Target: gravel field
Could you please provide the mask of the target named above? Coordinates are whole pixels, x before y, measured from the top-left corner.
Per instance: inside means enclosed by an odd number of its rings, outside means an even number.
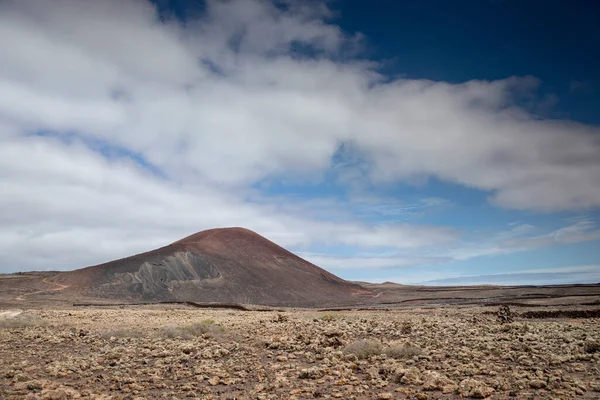
[[[44,309],[5,313],[0,322],[0,399],[181,399],[188,398],[221,399],[284,399],[331,398],[354,399],[452,399],[464,398],[517,399],[593,399],[600,398],[600,325],[597,318],[516,319],[511,323],[500,323],[489,307],[453,307],[388,311],[360,311],[318,312],[311,310],[248,312],[231,310],[193,309],[176,306],[146,306],[138,307]]]

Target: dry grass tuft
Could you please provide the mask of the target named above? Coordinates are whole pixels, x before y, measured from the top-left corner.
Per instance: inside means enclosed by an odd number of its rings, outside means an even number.
[[[366,359],[372,356],[380,355],[382,352],[382,345],[380,341],[368,339],[364,339],[353,342],[349,344],[344,347],[343,352],[347,354],[353,354],[359,359]]]
[[[177,338],[190,339],[205,335],[211,337],[218,336],[224,332],[224,328],[214,323],[216,321],[207,319],[200,322],[188,325],[178,325],[172,324],[166,325],[154,332],[154,336],[160,338]],[[107,339],[112,337],[117,338],[136,338],[148,336],[149,333],[127,327],[122,327],[117,329],[105,331],[102,336]]]
[[[390,346],[386,347],[383,351],[387,356],[396,359],[407,359],[412,358],[419,355],[423,353],[423,351],[421,348],[414,346],[410,344],[391,344]]]
[[[109,330],[102,333],[101,332],[101,336],[108,339],[112,337],[117,338],[131,338],[140,337],[144,336],[143,332],[126,327],[121,327],[123,328],[118,328],[113,330]]]
[[[25,328],[29,327],[42,326],[47,323],[40,317],[36,315],[32,314],[21,314],[13,317],[0,319],[0,329],[4,329],[9,330]]]
[[[157,333],[158,336],[164,338],[178,338],[191,339],[191,338],[205,335],[211,337],[219,336],[224,332],[224,328],[217,324],[215,324],[213,320],[205,320],[198,323],[183,326],[169,325],[162,327]]]
[[[320,319],[323,321],[333,321],[338,320],[343,318],[340,315],[336,314],[325,314],[320,317]]]
[[[408,321],[404,321],[401,326],[400,329],[402,334],[406,334],[407,335],[412,333],[412,324]]]

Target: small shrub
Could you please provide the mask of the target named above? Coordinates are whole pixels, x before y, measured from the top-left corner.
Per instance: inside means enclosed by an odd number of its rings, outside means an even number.
[[[285,315],[281,314],[277,314],[272,320],[272,322],[279,323],[287,322],[289,319],[289,317]]]
[[[506,323],[512,323],[514,320],[514,315],[512,311],[510,309],[508,305],[501,305],[497,313],[496,312],[498,321],[503,324]]]
[[[412,331],[412,324],[408,321],[404,321],[401,326],[400,329],[401,333],[404,334],[410,334]]]
[[[353,354],[359,359],[366,359],[371,356],[381,355],[382,351],[382,347],[381,342],[377,340],[363,339],[351,343],[344,347],[343,352],[347,354]]]
[[[211,320],[205,320],[198,323],[183,326],[173,325],[168,325],[161,328],[158,332],[158,337],[169,338],[174,338],[181,337],[179,338],[189,339],[200,336],[205,335],[213,337],[223,333],[224,332],[224,328],[216,324]]]
[[[143,336],[142,332],[126,327],[123,327],[115,329],[106,331],[101,334],[104,338],[109,338],[113,337],[118,338],[128,338],[139,337]]]
[[[338,320],[342,318],[338,315],[334,314],[326,314],[320,317],[320,319],[324,321],[329,321]]]
[[[215,335],[224,333],[224,328],[213,321],[215,320],[204,320],[199,323],[194,324],[190,325],[184,327],[185,330],[189,332],[194,336],[198,336],[206,334],[210,336],[214,336]]]
[[[530,328],[529,327],[525,322],[521,323],[516,322],[508,324],[503,324],[501,328],[500,327],[500,331],[510,333],[517,334],[521,334],[529,332]]]
[[[587,353],[595,353],[600,352],[600,341],[588,340],[590,341],[585,342],[584,347],[584,351]]]
[[[407,359],[412,358],[419,355],[423,353],[423,351],[421,348],[408,344],[393,344],[386,348],[382,351],[389,357],[396,359]]]
[[[0,319],[0,329],[4,329],[8,330],[45,325],[45,321],[37,315],[29,314],[20,314],[13,317]]]

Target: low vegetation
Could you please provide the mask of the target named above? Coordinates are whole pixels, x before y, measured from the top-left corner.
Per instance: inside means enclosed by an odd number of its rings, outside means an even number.
[[[163,338],[176,338],[191,339],[191,338],[205,335],[211,337],[218,336],[224,332],[224,328],[214,322],[214,320],[208,319],[200,322],[187,325],[177,325],[171,324],[163,327],[157,331],[156,336]]]
[[[115,338],[127,338],[140,337],[145,336],[145,333],[139,330],[133,329],[129,327],[121,327],[114,329],[108,330],[101,332],[101,336],[106,339]]]
[[[33,314],[21,314],[13,317],[0,319],[0,329],[10,330],[45,325],[45,321],[38,316]]]
[[[416,346],[409,344],[402,344],[394,343],[385,348],[384,348],[383,352],[389,357],[396,359],[409,359],[422,354],[423,350]]]
[[[335,314],[325,314],[321,316],[320,319],[324,321],[333,321],[341,318],[339,315]]]
[[[383,348],[381,342],[378,340],[367,339],[363,339],[352,342],[345,346],[343,350],[345,354],[350,354],[354,355],[359,359],[367,359],[372,356],[376,356],[381,354]]]
[[[403,321],[401,325],[400,326],[400,332],[406,335],[411,334],[412,330],[412,325],[411,323],[407,321]]]
[[[101,332],[101,336],[107,339],[112,338],[139,338],[151,336],[158,338],[167,339],[181,338],[182,339],[191,339],[195,337],[203,336],[214,337],[224,333],[224,328],[216,323],[213,319],[206,319],[199,322],[184,325],[174,324],[167,324],[156,330],[152,331],[145,331],[130,327],[122,327]]]

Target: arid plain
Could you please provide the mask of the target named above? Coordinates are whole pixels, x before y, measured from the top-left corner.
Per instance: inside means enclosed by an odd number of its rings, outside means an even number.
[[[75,306],[56,289],[33,294],[19,301],[3,296],[0,325],[0,399],[186,399],[286,399],[331,398],[354,399],[455,399],[461,398],[520,399],[600,399],[600,332],[597,285],[563,289],[587,293],[591,296],[557,296],[548,300],[533,299],[512,306],[514,321],[502,323],[497,315],[498,304],[444,304],[448,288],[428,291],[440,299],[418,300],[391,307],[380,304],[377,309],[347,308],[330,310],[251,307],[247,310],[200,308],[182,304]],[[409,287],[397,290],[408,297]],[[417,292],[412,295],[422,299],[423,295]]]

